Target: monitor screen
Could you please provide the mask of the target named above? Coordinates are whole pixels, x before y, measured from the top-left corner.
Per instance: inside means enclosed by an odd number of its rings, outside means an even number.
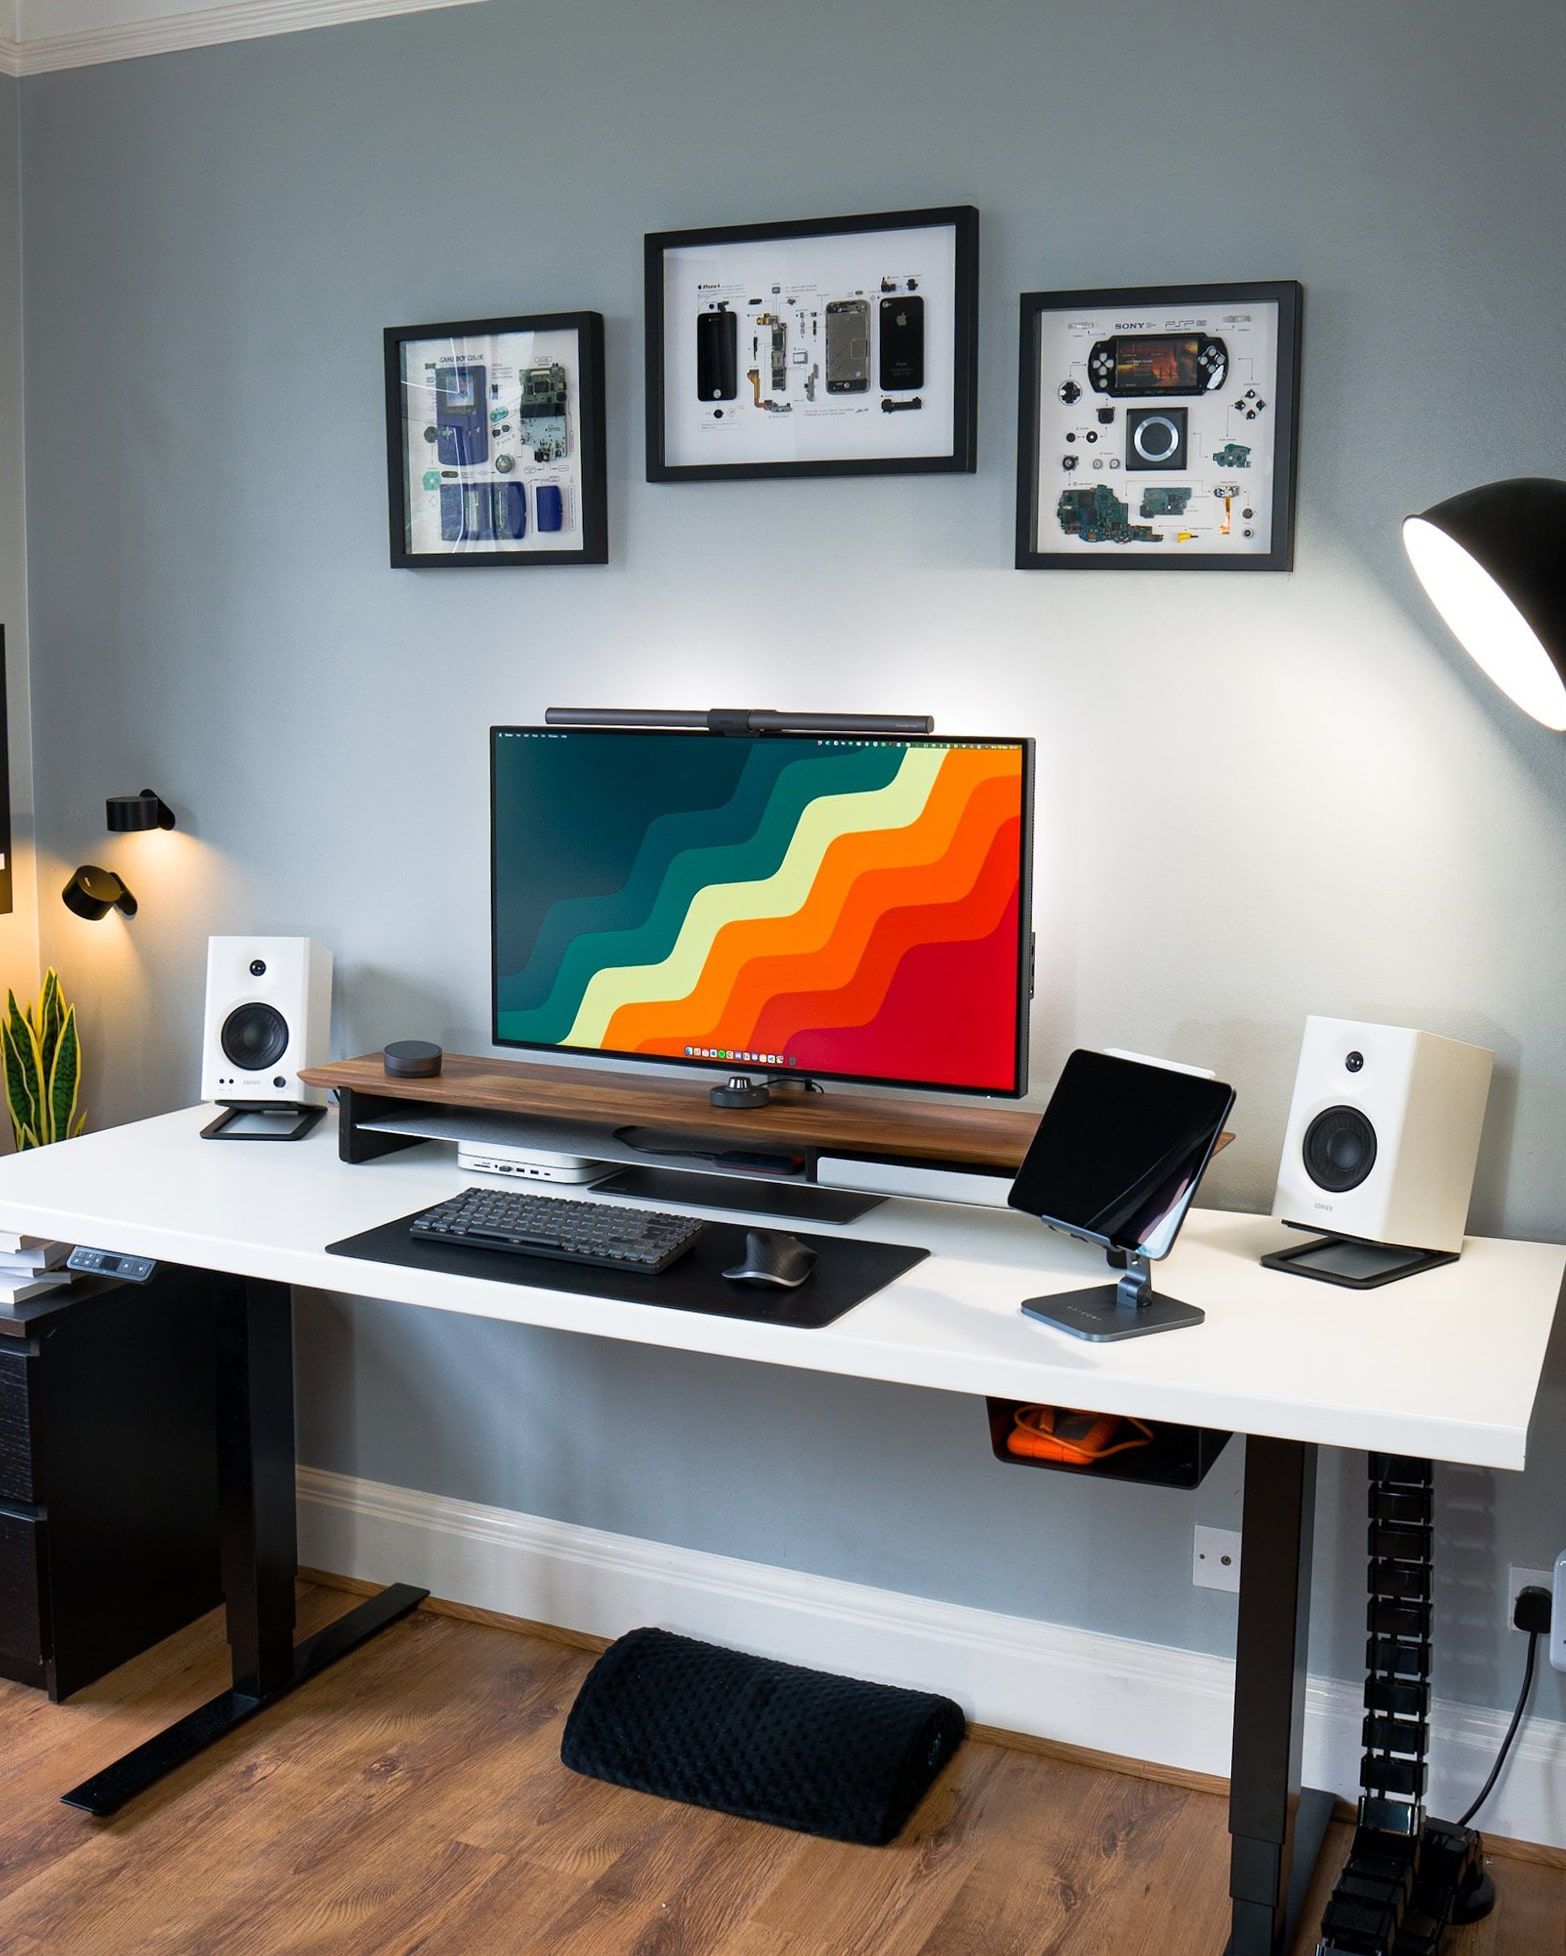
[[[1030,922],[1031,741],[835,738],[806,734],[738,736],[648,730],[492,729],[493,998],[495,1043],[806,1076],[1012,1095],[1025,1091]]]
[[[1212,1079],[1102,1053],[1077,1050],[1067,1062],[1008,1198],[1012,1206],[1110,1247],[1158,1259],[1168,1254],[1234,1099],[1232,1088]]]

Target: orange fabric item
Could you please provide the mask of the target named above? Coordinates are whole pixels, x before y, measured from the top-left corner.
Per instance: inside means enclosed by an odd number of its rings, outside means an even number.
[[[1032,1405],[1017,1408],[1013,1429],[1007,1439],[1007,1451],[1021,1458],[1049,1460],[1065,1465],[1090,1466],[1119,1453],[1150,1445],[1153,1435],[1152,1428],[1140,1420],[1113,1415],[1097,1415],[1072,1409]],[[1130,1437],[1116,1441],[1115,1437],[1122,1425],[1135,1430]]]

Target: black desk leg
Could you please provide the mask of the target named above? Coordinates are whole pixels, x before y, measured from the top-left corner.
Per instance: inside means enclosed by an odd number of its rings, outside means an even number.
[[[1331,1794],[1301,1787],[1301,1773],[1317,1452],[1312,1445],[1250,1436],[1246,1453],[1230,1807],[1232,1916],[1228,1956],[1282,1956],[1292,1947],[1334,1802]]]
[[[284,1284],[238,1280],[222,1285],[216,1304],[217,1399],[222,1411],[218,1433],[221,1573],[235,1690],[261,1697],[287,1680],[292,1666],[297,1558],[291,1292]]]
[[[63,1796],[64,1803],[100,1817],[107,1816],[212,1743],[417,1606],[429,1592],[402,1583],[386,1588],[296,1647],[293,1640],[297,1565],[291,1295],[286,1285],[213,1275],[216,1320],[220,1556],[234,1685]]]

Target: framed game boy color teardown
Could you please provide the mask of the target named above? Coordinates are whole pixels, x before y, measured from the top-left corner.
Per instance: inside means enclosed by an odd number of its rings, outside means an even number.
[[[1302,306],[1302,286],[1286,282],[1023,294],[1021,307],[1016,565],[1025,569],[1184,569],[1285,570],[1292,569]]]
[[[384,334],[391,563],[394,568],[601,564],[607,561],[602,317],[592,311],[387,329]]]

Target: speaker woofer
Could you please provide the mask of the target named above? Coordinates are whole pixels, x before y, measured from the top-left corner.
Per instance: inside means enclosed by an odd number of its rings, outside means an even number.
[[[269,1004],[251,1001],[234,1008],[225,1019],[220,1032],[221,1047],[229,1062],[244,1073],[258,1073],[274,1067],[282,1057],[289,1043],[289,1027],[282,1014]]]
[[[1308,1125],[1302,1150],[1305,1169],[1317,1186],[1331,1193],[1344,1193],[1361,1185],[1370,1175],[1377,1156],[1377,1135],[1372,1123],[1358,1108],[1340,1105],[1324,1110]]]

